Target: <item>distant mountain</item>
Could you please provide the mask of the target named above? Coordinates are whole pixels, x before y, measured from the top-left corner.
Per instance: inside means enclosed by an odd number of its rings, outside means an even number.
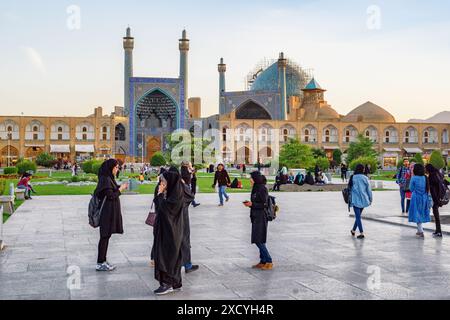
[[[418,119],[411,119],[407,122],[420,123],[424,122],[429,123],[450,123],[450,111],[444,111],[437,114],[430,118],[424,120]]]

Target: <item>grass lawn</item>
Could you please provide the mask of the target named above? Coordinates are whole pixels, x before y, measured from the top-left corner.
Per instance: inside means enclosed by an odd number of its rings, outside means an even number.
[[[20,206],[21,205],[24,203],[24,200],[15,200],[15,202],[14,207],[16,211]],[[9,219],[10,215],[4,213],[3,216],[3,223],[4,223]]]

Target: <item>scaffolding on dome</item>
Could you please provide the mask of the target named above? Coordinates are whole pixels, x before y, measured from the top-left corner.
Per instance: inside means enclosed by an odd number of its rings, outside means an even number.
[[[250,90],[257,77],[265,70],[272,65],[278,61],[277,59],[269,59],[265,57],[246,75],[245,81],[245,90]],[[302,75],[306,83],[303,84],[303,88],[312,80],[313,76],[313,68],[304,68],[299,64],[292,60],[287,57],[287,64]]]

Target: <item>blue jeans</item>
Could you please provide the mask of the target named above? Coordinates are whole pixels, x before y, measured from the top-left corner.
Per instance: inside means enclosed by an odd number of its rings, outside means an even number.
[[[184,265],[185,269],[185,270],[189,270],[192,269],[192,263],[188,262],[190,263],[188,263]]]
[[[405,205],[406,193],[405,188],[404,190],[401,186],[400,188],[401,204],[402,212],[405,212]]]
[[[262,243],[258,243],[255,245],[259,248],[260,252],[260,263],[264,264],[268,263],[272,263],[272,259],[266,246],[266,244]]]
[[[220,204],[223,205],[224,203],[224,198],[223,200],[224,196],[228,201],[229,197],[226,192],[226,190],[227,186],[219,186],[219,194]]]
[[[355,214],[355,223],[353,229],[353,231],[356,231],[357,227],[359,229],[360,233],[363,233],[363,230],[361,217],[363,210],[363,208],[353,207]]]

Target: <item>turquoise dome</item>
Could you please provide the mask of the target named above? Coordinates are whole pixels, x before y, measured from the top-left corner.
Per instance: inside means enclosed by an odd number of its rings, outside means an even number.
[[[278,64],[279,63],[275,62],[261,73],[256,79],[252,85],[250,90],[255,91],[278,91],[278,85],[279,81],[278,72]],[[307,84],[307,79],[295,68],[288,64],[286,70],[286,82],[287,96],[299,96],[303,94],[302,90]]]

